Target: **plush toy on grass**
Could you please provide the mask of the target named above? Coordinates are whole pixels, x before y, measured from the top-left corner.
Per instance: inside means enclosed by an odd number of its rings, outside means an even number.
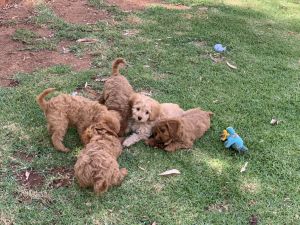
[[[223,132],[221,136],[221,140],[224,141],[225,148],[232,148],[240,152],[244,152],[248,150],[248,149],[244,144],[242,139],[235,131],[232,127],[229,127],[225,129],[227,130],[223,130]]]

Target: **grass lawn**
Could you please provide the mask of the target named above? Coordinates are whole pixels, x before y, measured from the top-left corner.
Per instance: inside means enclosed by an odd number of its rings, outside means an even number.
[[[300,224],[300,24],[300,2],[295,0],[253,1],[226,0],[222,1],[186,0],[170,0],[169,3],[182,3],[192,8],[184,10],[173,10],[157,7],[135,12],[122,12],[116,8],[106,6],[101,0],[91,0],[95,7],[107,9],[114,19],[115,23],[98,22],[90,25],[75,25],[67,23],[57,16],[45,5],[38,6],[30,22],[52,29],[55,34],[50,42],[39,41],[36,46],[32,40],[36,34],[20,29],[14,36],[15,41],[22,40],[34,51],[41,49],[51,49],[63,40],[74,41],[70,50],[79,56],[87,52],[93,53],[92,69],[78,73],[63,65],[38,70],[30,74],[19,73],[14,77],[21,83],[15,88],[0,88],[0,224],[83,224],[150,225],[154,222],[159,225],[258,224]],[[53,182],[63,179],[64,173],[53,172],[53,168],[64,168],[71,169],[82,146],[75,130],[69,130],[64,144],[73,150],[66,154],[54,150],[47,133],[44,115],[35,102],[35,96],[47,87],[56,87],[60,92],[70,93],[87,82],[96,90],[101,91],[102,83],[92,79],[95,75],[101,78],[110,74],[112,61],[117,57],[124,57],[130,66],[121,71],[137,91],[151,91],[153,97],[161,102],[172,102],[180,104],[184,109],[199,107],[214,112],[211,129],[188,151],[178,151],[172,154],[145,146],[139,143],[125,150],[119,159],[120,166],[128,168],[129,174],[121,186],[109,190],[104,196],[96,197],[89,189],[80,189],[74,178],[69,185],[53,189]],[[232,125],[243,138],[250,151],[244,155],[225,149],[219,138],[221,130]],[[17,175],[25,171],[36,171],[43,179],[43,184],[33,190],[20,185]],[[173,168],[179,169],[181,175],[170,177],[159,177],[160,173]],[[221,55],[215,54],[212,47],[216,43],[227,45],[227,52]],[[100,41],[92,44],[77,43],[73,40],[85,37],[96,38]],[[273,116],[281,122],[274,127],[270,123]],[[248,168],[241,174],[240,169],[248,161]],[[237,66],[237,70],[230,68],[225,61]],[[26,157],[18,157],[19,152],[25,153]]]

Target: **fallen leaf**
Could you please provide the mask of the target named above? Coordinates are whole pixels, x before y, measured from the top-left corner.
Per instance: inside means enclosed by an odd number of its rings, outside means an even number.
[[[217,99],[212,102],[214,103],[218,103],[220,101]]]
[[[63,52],[63,54],[66,54],[70,52],[70,49],[63,47],[62,46]]]
[[[79,39],[75,42],[84,43],[93,43],[98,42],[98,39],[90,38],[81,38],[83,39]]]
[[[152,225],[156,225],[156,222],[153,222]]]
[[[25,174],[25,180],[27,181],[30,175],[30,172],[26,171]]]
[[[84,87],[87,88],[88,84],[87,82],[86,82]]]
[[[79,94],[77,93],[79,92],[75,91],[71,93],[71,96],[77,96]]]
[[[248,162],[246,162],[243,167],[242,167],[240,171],[241,173],[246,171],[247,166],[248,164]]]
[[[173,169],[166,171],[158,175],[162,176],[177,175],[182,174],[176,169]]]
[[[272,119],[270,123],[272,125],[278,125],[279,123],[279,121],[277,119],[273,118]]]
[[[144,171],[146,170],[142,167],[138,166],[138,168]]]
[[[139,33],[139,30],[133,29],[131,30],[124,30],[124,31],[123,35],[126,36],[133,36]]]
[[[89,207],[92,206],[92,203],[88,202],[86,202],[85,205]]]
[[[227,61],[226,62],[226,63],[229,67],[233,69],[237,69],[237,67],[236,66],[231,64]]]

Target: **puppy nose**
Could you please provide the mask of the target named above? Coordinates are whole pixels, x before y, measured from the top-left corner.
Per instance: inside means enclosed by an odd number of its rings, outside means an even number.
[[[139,120],[141,120],[143,118],[139,116],[138,119]]]

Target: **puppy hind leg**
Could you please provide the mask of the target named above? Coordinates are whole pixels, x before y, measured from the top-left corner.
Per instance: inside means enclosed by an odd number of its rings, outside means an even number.
[[[115,176],[114,185],[120,185],[123,181],[126,176],[127,176],[128,172],[129,171],[125,168],[122,168],[118,171],[116,171]]]

